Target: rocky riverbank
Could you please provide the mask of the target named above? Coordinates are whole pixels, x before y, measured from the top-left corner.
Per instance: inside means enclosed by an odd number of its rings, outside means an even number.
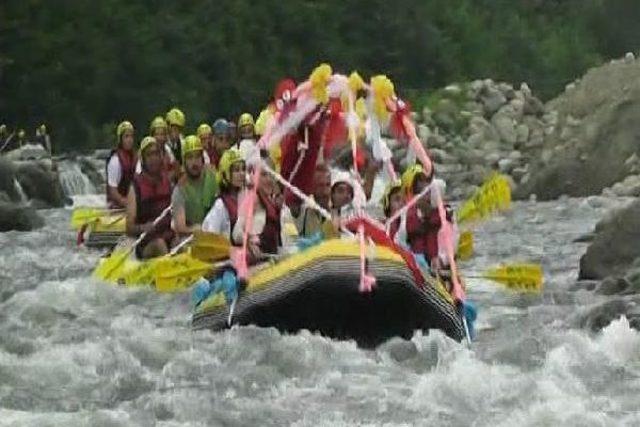
[[[37,209],[56,208],[64,206],[66,198],[60,183],[56,162],[47,157],[42,156],[23,158],[12,151],[12,156],[0,157],[0,231],[18,230],[25,231],[43,226],[42,217],[37,213]]]

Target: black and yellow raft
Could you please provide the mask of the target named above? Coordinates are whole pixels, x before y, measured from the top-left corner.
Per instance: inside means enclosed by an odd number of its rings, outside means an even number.
[[[438,329],[460,342],[464,337],[464,326],[450,295],[440,283],[428,277],[425,287],[417,286],[413,275],[400,255],[385,247],[377,246],[370,257],[369,270],[376,278],[376,285],[371,293],[360,293],[360,251],[357,243],[340,240],[330,240],[252,273],[245,290],[235,305],[232,315],[232,324],[277,328],[285,333],[307,329],[336,339],[353,339],[362,347],[372,347],[392,337],[410,338],[416,330]],[[222,294],[211,296],[197,307],[193,317],[192,328],[220,330],[228,327],[229,309]]]

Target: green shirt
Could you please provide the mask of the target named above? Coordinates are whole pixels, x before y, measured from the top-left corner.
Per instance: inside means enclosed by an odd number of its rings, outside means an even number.
[[[186,225],[190,226],[196,224],[201,224],[207,214],[211,208],[218,194],[218,188],[215,175],[211,170],[205,168],[199,180],[193,180],[185,176],[175,188],[172,197],[172,209],[185,208]]]

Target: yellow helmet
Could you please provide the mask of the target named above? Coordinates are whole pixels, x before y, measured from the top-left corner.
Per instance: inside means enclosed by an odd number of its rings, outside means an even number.
[[[233,164],[240,162],[244,163],[244,159],[239,151],[234,148],[232,148],[225,151],[221,157],[219,163],[218,169],[217,178],[219,185],[229,185],[231,181],[231,168]]]
[[[403,186],[401,180],[396,180],[396,181],[389,183],[386,187],[381,200],[381,204],[385,215],[389,215],[390,201],[391,195],[397,190],[402,190]]]
[[[413,196],[413,185],[416,177],[420,174],[426,175],[423,168],[421,164],[414,164],[405,170],[401,178],[401,185],[404,193],[409,196]]]
[[[134,128],[131,122],[127,121],[122,121],[117,127],[117,139],[118,143],[120,143],[122,136],[127,130],[134,131]]]
[[[256,122],[255,127],[255,131],[258,136],[263,135],[266,130],[266,126],[273,116],[274,112],[268,107],[261,111]]]
[[[185,126],[185,116],[183,112],[177,108],[172,108],[166,115],[166,122],[170,125],[174,125],[182,128],[183,127]]]
[[[155,138],[151,136],[147,136],[142,139],[139,150],[139,153],[142,157],[142,155],[146,149],[150,147],[152,145],[156,144],[157,142]]]
[[[194,135],[190,135],[186,137],[182,143],[182,151],[183,161],[188,153],[199,151],[203,151],[203,147],[200,140],[198,136]]]
[[[210,135],[212,134],[212,130],[211,126],[205,123],[204,123],[198,126],[196,134],[197,133],[198,138],[202,138],[204,136]]]
[[[150,123],[149,132],[152,136],[153,135],[156,129],[162,129],[162,128],[166,129],[167,127],[167,123],[164,118],[160,116],[156,116]]]
[[[18,133],[18,138],[24,138],[26,134],[24,130],[22,129],[20,129]]]
[[[239,117],[238,122],[238,127],[248,126],[249,125],[254,126],[255,124],[253,116],[249,113],[244,113]]]

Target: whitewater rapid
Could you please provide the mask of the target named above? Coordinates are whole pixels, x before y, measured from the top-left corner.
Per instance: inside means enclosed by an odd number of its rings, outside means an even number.
[[[548,203],[517,202],[510,213],[499,215],[476,230],[476,257],[462,268],[470,275],[498,262],[521,260],[542,262],[546,273],[546,288],[542,296],[513,295],[486,281],[469,279],[468,296],[479,305],[478,339],[469,349],[437,332],[415,335],[411,341],[391,340],[374,351],[358,349],[352,342],[338,342],[305,332],[286,336],[273,329],[237,328],[219,333],[190,331],[189,295],[160,295],[145,289],[132,290],[115,287],[89,277],[100,253],[75,248],[75,234],[67,230],[70,209],[42,211],[47,225],[38,231],[0,233],[0,425],[24,426],[228,426],[441,425],[464,426],[562,425],[593,426],[640,425],[640,336],[622,317],[598,334],[578,328],[577,317],[601,298],[585,291],[568,291],[576,279],[578,260],[586,246],[571,241],[589,231],[603,213],[580,198]]]

